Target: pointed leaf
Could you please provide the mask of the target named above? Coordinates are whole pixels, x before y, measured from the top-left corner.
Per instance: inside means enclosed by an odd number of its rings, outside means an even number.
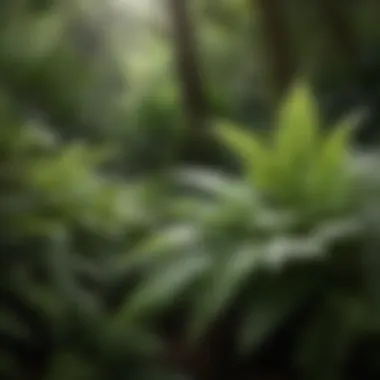
[[[304,82],[299,82],[294,85],[280,108],[278,116],[277,127],[274,137],[274,147],[279,167],[282,171],[286,171],[285,175],[289,175],[288,171],[294,169],[294,166],[308,164],[313,156],[317,147],[318,142],[319,114],[316,101],[310,88]]]
[[[241,161],[242,166],[245,168],[248,179],[259,186],[266,186],[268,180],[272,177],[270,152],[269,152],[268,148],[260,138],[252,134],[227,123],[222,123],[217,126],[216,131],[217,135],[225,144]]]
[[[322,147],[320,162],[320,168],[325,174],[327,178],[334,177],[341,174],[348,159],[348,156],[350,152],[352,139],[355,126],[351,118],[347,118],[340,122],[327,137]]]
[[[346,119],[339,124],[327,137],[321,148],[320,154],[314,165],[310,170],[309,175],[309,188],[313,198],[317,203],[316,207],[321,207],[320,201],[326,203],[330,207],[335,204],[344,204],[348,195],[349,186],[347,172],[349,161],[350,145],[353,134],[353,125],[350,119]]]

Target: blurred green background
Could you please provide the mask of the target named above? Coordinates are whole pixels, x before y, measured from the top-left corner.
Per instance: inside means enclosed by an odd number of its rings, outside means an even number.
[[[0,378],[6,380],[181,380],[380,380],[380,139],[380,2],[373,0],[4,0],[0,1]]]

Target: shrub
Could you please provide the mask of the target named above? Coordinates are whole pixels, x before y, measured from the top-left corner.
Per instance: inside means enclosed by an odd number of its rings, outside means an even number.
[[[0,229],[1,263],[0,291],[2,308],[0,313],[1,357],[1,377],[20,379],[28,378],[49,379],[67,378],[86,379],[133,376],[143,379],[158,379],[165,375],[154,359],[160,346],[158,340],[138,321],[118,318],[116,312],[118,305],[110,306],[108,299],[125,250],[129,250],[154,224],[154,210],[150,208],[144,184],[120,181],[105,177],[100,166],[104,159],[104,152],[79,144],[63,145],[45,128],[37,124],[23,122],[12,114],[10,105],[3,99],[0,115],[2,127],[0,138],[0,180],[1,184],[0,209],[3,222]],[[124,287],[124,297],[128,297],[128,287]]]
[[[378,335],[378,298],[373,296],[374,288],[368,281],[376,270],[365,265],[377,245],[373,237],[380,225],[370,220],[369,209],[378,209],[377,180],[359,165],[366,161],[367,168],[377,166],[377,155],[360,155],[352,149],[351,138],[352,124],[345,122],[326,135],[319,131],[318,113],[310,91],[303,85],[297,85],[290,94],[279,112],[278,127],[271,136],[255,136],[226,125],[218,126],[217,133],[242,160],[244,178],[235,178],[199,170],[185,171],[174,177],[182,183],[169,203],[173,227],[164,227],[151,245],[140,247],[130,258],[137,265],[149,265],[149,276],[129,301],[128,306],[139,317],[156,316],[167,310],[187,309],[190,335],[192,339],[205,339],[212,324],[217,325],[229,315],[234,315],[218,334],[227,336],[232,332],[241,354],[260,355],[270,346],[271,368],[280,360],[275,353],[276,348],[285,358],[286,369],[296,376],[321,380],[345,378],[351,350],[357,347],[357,342]],[[224,347],[233,352],[233,347]]]

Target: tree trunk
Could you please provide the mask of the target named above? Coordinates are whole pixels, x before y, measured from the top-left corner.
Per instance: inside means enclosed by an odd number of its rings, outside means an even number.
[[[185,122],[185,130],[183,134],[180,138],[180,143],[178,147],[180,150],[178,158],[188,164],[199,164],[218,165],[224,155],[224,149],[213,137],[210,133],[209,127],[210,117],[210,107],[201,71],[197,49],[194,26],[193,26],[189,8],[190,0],[167,0],[169,5],[170,17],[172,21],[172,28],[171,33],[173,40],[176,68],[180,86]]]
[[[187,0],[168,0],[170,13],[172,22],[172,36],[174,44],[176,67],[178,76],[180,83],[182,100],[188,127],[192,133],[198,134],[203,130],[207,115],[207,102],[200,71],[199,62],[197,53],[194,29],[189,12]]]
[[[267,56],[267,62],[271,71],[271,77],[273,81],[273,88],[276,100],[280,99],[292,81],[296,70],[296,66],[292,48],[291,38],[289,30],[286,24],[284,0],[253,0],[255,8],[258,8],[261,14],[262,26],[265,44],[264,46]]]
[[[342,10],[336,0],[320,0],[321,2],[322,12],[327,25],[332,35],[333,41],[336,46],[345,58],[346,59],[353,63],[358,58],[358,45],[352,29]]]

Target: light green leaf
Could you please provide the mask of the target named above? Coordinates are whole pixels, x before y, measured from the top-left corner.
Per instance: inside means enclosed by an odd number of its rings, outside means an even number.
[[[347,118],[340,122],[327,137],[323,145],[319,162],[319,167],[323,170],[327,177],[334,177],[343,171],[345,162],[347,162],[350,151],[353,134],[355,125],[353,123],[351,118]]]
[[[349,157],[353,132],[353,125],[350,119],[345,119],[332,131],[328,135],[321,148],[320,153],[318,158],[310,169],[309,176],[309,187],[313,200],[320,206],[322,202],[329,205],[333,203],[344,203],[348,194],[349,187],[347,166]]]
[[[272,163],[270,151],[263,141],[257,136],[236,127],[228,123],[223,122],[217,125],[216,134],[225,145],[240,159],[243,166],[246,170],[247,177],[259,186],[266,186],[273,173],[272,170]]]
[[[301,163],[308,163],[316,149],[318,142],[319,114],[316,101],[310,88],[304,82],[299,82],[294,85],[279,110],[277,125],[277,130],[274,135],[274,146],[278,163],[282,169],[292,170],[294,165]]]

